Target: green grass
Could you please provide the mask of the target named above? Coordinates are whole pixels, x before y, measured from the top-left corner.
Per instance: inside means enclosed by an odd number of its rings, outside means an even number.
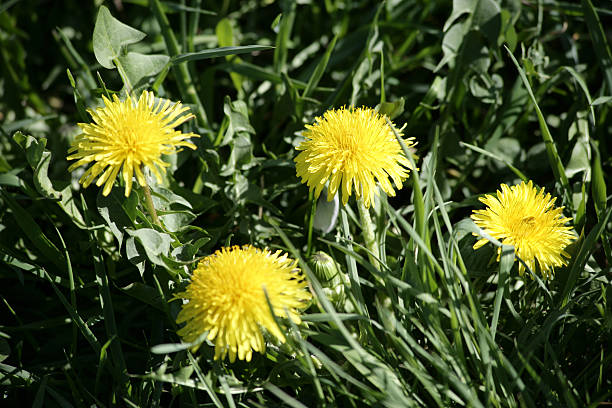
[[[43,3],[21,0],[0,4],[0,382],[1,406],[70,407],[109,406],[146,407],[244,406],[597,407],[612,403],[612,223],[610,202],[612,58],[609,40],[610,10],[600,2],[528,1],[278,1],[124,1],[85,4],[72,0]],[[194,262],[223,246],[245,244],[287,250],[308,276],[315,298],[298,326],[283,320],[288,342],[278,345],[271,338],[265,354],[256,354],[251,362],[213,361],[214,348],[205,343],[194,354],[179,341],[175,319],[181,305],[172,297],[186,285]],[[413,157],[417,167],[394,199],[383,196],[372,210],[373,243],[354,198],[342,208],[329,234],[312,227],[317,213],[307,189],[295,175],[294,159],[301,131],[325,110],[348,105],[378,107],[418,143]],[[171,165],[162,185],[153,185],[153,200],[166,229],[152,225],[140,187],[126,200],[119,185],[105,198],[95,185],[84,190],[67,168],[66,153],[80,123],[90,121],[85,109],[100,105],[101,95],[153,89],[158,96],[187,103],[198,117],[182,128],[200,134],[197,147],[167,158]],[[494,242],[475,252],[471,210],[482,208],[478,196],[527,179],[554,195],[580,238],[567,249],[572,260],[548,282],[529,272],[520,278],[511,247],[504,247],[498,264]],[[318,250],[331,254],[348,278],[343,305],[329,301],[307,258]],[[103,18],[107,31],[92,28]]]

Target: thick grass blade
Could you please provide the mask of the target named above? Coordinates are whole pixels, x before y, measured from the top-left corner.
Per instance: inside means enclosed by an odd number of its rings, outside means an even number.
[[[121,344],[119,340],[119,335],[116,324],[112,298],[109,285],[109,281],[103,257],[94,231],[88,231],[90,237],[92,256],[98,289],[100,297],[101,307],[104,317],[104,322],[107,335],[109,339],[117,338],[110,343],[111,356],[116,373],[117,379],[121,385],[123,392],[127,394],[129,389],[129,381],[127,375],[127,368]],[[91,226],[87,205],[82,195],[81,200],[87,226]]]
[[[181,94],[184,101],[195,106],[196,110],[196,115],[199,125],[207,129],[209,128],[208,117],[200,100],[190,73],[185,63],[174,65],[174,71]],[[169,56],[172,58],[179,55],[179,45],[173,32],[161,3],[159,0],[152,0],[148,3],[161,29]]]
[[[40,252],[46,259],[52,263],[59,269],[63,271],[66,269],[66,260],[64,256],[48,237],[44,233],[35,220],[31,217],[30,213],[23,208],[15,199],[2,188],[0,188],[0,194],[13,213],[14,218],[24,235]]]
[[[498,286],[494,302],[494,309],[490,329],[492,338],[495,339],[495,338],[502,301],[504,297],[504,293],[507,289],[509,280],[510,271],[514,262],[514,248],[507,245],[502,245],[501,250],[501,255],[498,280]]]
[[[321,79],[326,69],[331,55],[335,47],[336,43],[338,39],[338,35],[336,35],[328,46],[324,54],[314,70],[308,81],[307,85],[302,94],[302,98],[308,97],[314,90],[317,86]]]
[[[591,231],[583,242],[576,256],[571,265],[568,277],[560,297],[560,307],[565,307],[568,303],[571,295],[575,289],[575,284],[579,276],[583,271],[589,256],[595,248],[595,243],[604,232],[606,227],[607,221],[612,212],[612,208],[609,208],[607,212],[601,217],[599,221]]]
[[[171,62],[173,64],[179,64],[185,62],[195,61],[226,56],[236,55],[272,49],[275,47],[260,45],[248,45],[246,46],[230,46],[204,50],[195,52],[180,54],[172,57]]]
[[[499,156],[486,150],[470,144],[463,142],[459,142],[460,146],[466,147],[483,155],[503,163],[518,177],[524,182],[528,182],[529,180],[522,172],[506,159]]]
[[[602,70],[608,86],[608,91],[612,93],[612,54],[607,39],[606,33],[604,32],[602,24],[595,8],[590,0],[581,0],[582,8],[589,32],[593,43],[595,52],[598,58],[600,66]]]
[[[44,276],[52,285],[53,289],[60,301],[64,306],[73,321],[77,326],[82,334],[88,342],[93,349],[95,353],[99,355],[102,347],[98,340],[94,334],[72,306],[71,305],[59,289],[55,283],[53,278],[43,269]]]
[[[274,72],[279,74],[283,73],[287,73],[287,60],[290,38],[296,15],[296,2],[292,1],[288,1],[280,4],[282,12],[278,26],[278,33],[276,37],[276,46],[273,59]]]
[[[551,167],[556,179],[561,185],[564,191],[566,205],[571,208],[573,206],[571,198],[571,187],[568,179],[566,175],[564,166],[559,155],[555,144],[543,114],[538,104],[528,79],[524,71],[510,50],[505,46],[507,52],[517,69],[521,79],[529,94],[531,100],[535,108],[543,139]]]
[[[281,400],[283,401],[283,403],[293,408],[308,408],[308,407],[292,397],[281,389],[276,386],[271,382],[267,382],[264,386],[265,389],[269,391]]]

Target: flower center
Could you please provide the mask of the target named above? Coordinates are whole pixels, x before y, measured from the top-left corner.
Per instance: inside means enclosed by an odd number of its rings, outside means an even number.
[[[348,161],[355,161],[363,159],[362,149],[362,145],[360,143],[356,143],[355,137],[356,136],[348,132],[346,132],[339,138],[337,148],[340,154],[340,162],[345,163]]]
[[[142,130],[133,126],[126,126],[120,130],[121,137],[119,139],[122,146],[121,146],[125,154],[133,155],[139,150],[142,139]]]
[[[534,216],[520,216],[510,221],[510,228],[513,236],[520,239],[528,237],[534,234],[534,230],[536,227],[536,220]]]

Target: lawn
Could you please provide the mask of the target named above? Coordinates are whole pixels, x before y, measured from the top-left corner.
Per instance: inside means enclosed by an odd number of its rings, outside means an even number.
[[[611,191],[612,11],[609,1],[505,0],[248,0],[174,0],[58,1],[4,0],[0,7],[0,405],[9,407],[318,407],[604,407],[612,405],[612,244]]]

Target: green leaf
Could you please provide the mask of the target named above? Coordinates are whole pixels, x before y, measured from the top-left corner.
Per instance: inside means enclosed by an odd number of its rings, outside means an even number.
[[[478,3],[478,0],[454,0],[451,14],[448,18],[443,28],[443,31],[447,31],[453,24],[456,20],[464,14],[469,13],[473,13]]]
[[[607,104],[611,102],[609,101],[612,101],[612,96],[601,96],[592,101],[591,106],[595,106],[603,104]]]
[[[497,41],[501,31],[502,19],[499,5],[493,0],[453,0],[453,10],[446,22],[443,29],[445,33],[442,44],[443,57],[434,70],[435,73],[447,63],[451,68],[455,66],[455,61],[469,67],[477,61],[476,67],[479,72],[486,72],[489,64],[489,52],[484,46],[484,41],[488,41],[491,46],[497,47]],[[464,19],[458,20],[465,14],[469,14]],[[463,58],[459,58],[459,54],[463,54]]]
[[[13,136],[13,140],[23,149],[26,155],[26,159],[32,168],[36,168],[42,157],[46,146],[47,139],[43,138],[37,139],[31,136],[26,135],[19,131],[17,131]]]
[[[354,348],[345,343],[341,338],[332,336],[322,333],[318,333],[312,336],[313,339],[342,354],[347,361],[369,381],[381,391],[387,393],[386,397],[400,404],[396,406],[407,406],[409,399],[405,393],[405,389],[394,371],[380,360],[363,348]]]
[[[474,29],[478,29],[489,42],[492,45],[497,45],[497,40],[501,27],[501,22],[500,7],[496,1],[492,0],[479,0],[473,15]]]
[[[309,96],[316,87],[321,79],[326,69],[331,55],[334,49],[339,36],[336,34],[331,42],[328,46],[323,56],[315,68],[313,72],[308,81],[307,85],[302,94],[302,98]]]
[[[151,352],[154,354],[170,354],[189,349],[194,346],[190,343],[167,343],[165,344],[159,344],[151,347]]]
[[[612,92],[612,54],[607,39],[606,33],[603,28],[601,21],[591,1],[592,0],[582,0],[581,2],[585,20],[586,20],[586,27],[588,28],[593,45],[594,50],[598,58],[597,59],[599,63],[607,82],[608,90]]]
[[[578,173],[587,172],[587,177],[590,177],[590,164],[591,150],[589,140],[589,129],[588,122],[586,118],[587,114],[583,112],[577,112],[576,119],[570,126],[568,133],[570,139],[572,138],[577,139],[572,151],[570,159],[566,167],[566,175],[571,178]]]
[[[229,144],[236,134],[245,132],[246,133],[255,134],[255,129],[251,126],[248,115],[248,109],[246,103],[240,100],[234,101],[232,102],[228,95],[225,99],[224,110],[225,115],[229,122],[228,126],[220,146]]]
[[[138,202],[137,196],[134,192],[127,198],[123,195],[123,190],[113,188],[108,196],[104,196],[100,188],[97,198],[97,207],[100,214],[108,226],[118,242],[118,247],[121,248],[124,232],[128,228],[133,227],[136,214],[136,209]]]
[[[93,47],[95,56],[98,62],[104,67],[110,69],[114,68],[113,60],[123,55],[125,46],[141,41],[146,35],[142,32],[131,27],[121,22],[113,17],[107,7],[101,6],[98,13],[93,34]]]
[[[160,186],[152,186],[153,195],[153,199],[156,207],[161,206],[160,208],[164,208],[168,209],[175,204],[183,206],[187,208],[192,209],[191,203],[186,199],[170,190]]]
[[[46,259],[50,261],[59,269],[63,271],[66,270],[65,257],[45,234],[37,223],[32,217],[29,212],[25,209],[10,195],[2,189],[0,189],[0,194],[5,202],[11,210],[15,220],[22,231],[24,236],[39,250]]]
[[[154,264],[166,267],[162,255],[167,256],[170,251],[170,245],[174,239],[168,234],[159,232],[153,229],[147,228],[142,228],[137,230],[129,229],[126,230],[127,233],[138,240],[142,245],[145,251],[147,258]]]
[[[175,232],[188,225],[198,217],[191,212],[186,210],[181,210],[179,211],[158,211],[159,217],[168,231]]]
[[[612,208],[609,208],[608,211],[601,215],[598,222],[590,232],[584,241],[583,241],[577,254],[572,261],[566,282],[560,295],[560,307],[565,306],[568,302],[572,293],[577,289],[576,282],[580,274],[584,273],[586,263],[590,255],[596,248],[595,242],[605,233],[605,229],[608,219],[612,213]]]
[[[232,46],[209,49],[191,53],[180,54],[172,58],[171,64],[175,65],[187,61],[193,61],[207,59],[225,56],[242,54],[265,50],[273,49],[275,47],[260,45],[248,45],[246,46]]]
[[[18,168],[12,170],[5,173],[0,173],[0,185],[10,186],[15,187],[20,187],[22,183],[20,178],[16,175],[18,174],[23,170]]]
[[[607,197],[607,190],[606,183],[602,167],[600,154],[597,148],[594,148],[595,154],[592,167],[592,178],[591,191],[596,211],[597,211],[598,217],[602,215],[606,207]]]
[[[127,258],[132,264],[136,266],[139,271],[140,275],[143,276],[145,269],[146,254],[140,245],[136,243],[136,241],[134,237],[131,236],[126,239],[126,254]]]
[[[226,47],[230,48],[236,46],[236,38],[233,31],[233,27],[231,21],[227,18],[223,18],[218,23],[215,28],[215,32],[217,36],[218,43],[220,47]],[[242,76],[237,73],[230,73],[230,76],[235,88],[239,92],[241,92],[242,86]],[[229,61],[234,58],[236,63],[241,62],[240,57],[233,57],[229,55],[225,55],[225,59]]]
[[[514,56],[507,47],[505,47],[507,52],[518,71],[521,79],[526,89],[535,108],[539,123],[543,141],[545,145],[550,165],[556,178],[563,187],[564,192],[566,196],[566,200],[571,206],[571,200],[567,199],[568,195],[571,191],[571,188],[566,173],[565,169],[557,151],[556,145],[546,122],[544,115],[541,110],[525,73]]]
[[[338,194],[334,195],[333,199],[330,201],[327,200],[327,187],[324,187],[320,196],[317,201],[315,214],[313,222],[313,227],[325,234],[326,234],[332,231],[336,225],[340,207]]]
[[[165,313],[166,307],[165,309],[164,301],[161,297],[157,289],[139,282],[135,282],[119,289],[123,292],[158,310]]]
[[[223,18],[217,24],[215,28],[215,33],[217,37],[218,44],[222,47],[232,47],[236,45],[235,38],[233,33],[233,29],[231,21],[227,18]]]
[[[9,344],[4,338],[0,337],[0,362],[4,361],[10,355],[11,351],[10,345]]]
[[[490,329],[493,340],[495,337],[503,297],[509,281],[510,271],[514,263],[515,258],[514,247],[506,245],[502,245],[501,250],[501,257],[500,261],[496,295],[494,303],[494,311]]]
[[[31,136],[17,132],[14,136],[14,140],[24,148],[28,162],[34,171],[33,181],[36,189],[43,197],[50,199],[55,200],[60,207],[75,223],[80,228],[85,228],[85,223],[81,213],[75,203],[70,185],[69,183],[60,191],[56,190],[52,182],[48,176],[48,169],[51,162],[51,152],[45,149],[47,140],[44,138],[37,139]]]
[[[143,79],[157,74],[163,70],[171,59],[165,55],[146,55],[134,52],[130,52],[125,55],[119,56],[118,59],[129,81],[135,89],[142,85]]]
[[[404,112],[405,99],[401,96],[400,99],[396,101],[390,102],[382,102],[377,108],[380,114],[386,115],[392,120],[400,115]]]
[[[249,164],[253,164],[253,146],[250,135],[247,133],[241,132],[234,137],[230,143],[231,149],[231,153],[227,163],[222,167],[220,175],[223,176],[227,176],[233,174],[238,169],[244,169],[250,167]]]

